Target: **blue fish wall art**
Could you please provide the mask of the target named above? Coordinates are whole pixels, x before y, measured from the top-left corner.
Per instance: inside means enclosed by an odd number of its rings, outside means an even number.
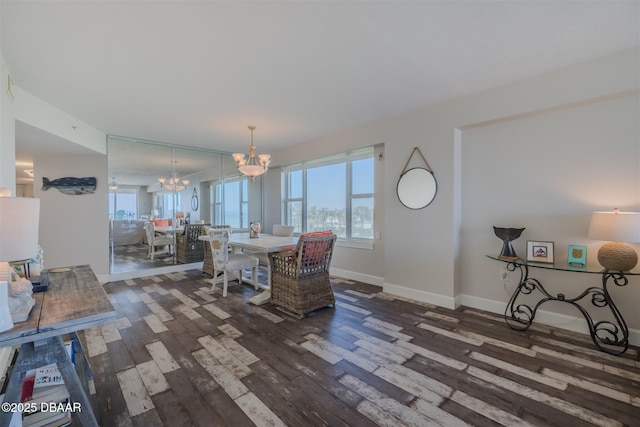
[[[55,188],[64,194],[73,195],[92,194],[95,190],[97,181],[95,177],[85,177],[83,178],[67,177],[56,179],[52,181],[45,177],[42,177],[43,183],[42,191],[46,191],[50,188]]]

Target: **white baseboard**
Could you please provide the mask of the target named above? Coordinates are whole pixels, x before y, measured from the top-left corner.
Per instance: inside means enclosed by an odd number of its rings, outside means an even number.
[[[451,297],[384,282],[384,278],[336,268],[330,268],[330,274],[336,276],[369,284],[382,287],[384,292],[402,297],[432,304],[450,309],[454,309],[460,306],[479,309],[498,314],[504,314],[506,302],[492,300],[463,294]],[[569,316],[542,310],[537,310],[535,322],[588,335],[589,331],[586,321],[582,316]],[[106,283],[112,281],[132,279],[154,275],[170,273],[194,269],[201,269],[203,263],[195,263],[191,264],[179,264],[160,268],[98,276],[98,280],[102,283]],[[629,341],[631,345],[640,346],[640,329],[629,329]]]
[[[588,335],[590,334],[587,322],[582,315],[576,316],[571,316],[552,312],[539,309],[536,313],[535,322],[542,324]],[[507,303],[499,301],[490,300],[478,297],[466,295],[461,295],[461,305],[472,308],[483,310],[502,315],[505,311]],[[640,346],[640,330],[636,329],[629,329],[629,344],[636,346]]]
[[[390,294],[412,299],[422,302],[428,303],[450,309],[454,309],[460,306],[478,309],[498,314],[503,315],[506,307],[506,303],[502,301],[498,301],[462,294],[453,298],[441,295],[387,283],[383,283],[383,291]],[[543,310],[538,310],[536,314],[535,322],[549,326],[589,335],[589,329],[586,320],[581,316],[570,316]],[[640,330],[636,329],[629,329],[629,344],[636,346],[640,346]]]
[[[361,282],[377,286],[383,286],[383,278],[376,276],[364,274],[347,270],[330,267],[330,275]]]
[[[428,303],[451,309],[456,309],[456,299],[454,298],[406,287],[387,283],[384,283],[383,287],[383,291],[390,294],[412,299],[419,301]]]

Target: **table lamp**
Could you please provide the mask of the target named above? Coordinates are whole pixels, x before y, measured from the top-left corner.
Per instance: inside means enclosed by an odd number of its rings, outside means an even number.
[[[13,269],[7,264],[12,261],[27,261],[38,254],[39,210],[40,200],[32,198],[0,197],[0,281],[6,281],[8,285],[8,310],[14,322],[26,320],[35,302],[31,296],[32,290],[31,282],[26,279],[12,283]],[[6,194],[6,189],[2,190],[0,194]],[[27,290],[26,282],[30,283]]]
[[[621,212],[617,208],[610,212],[594,212],[592,215],[588,235],[588,237],[592,239],[609,241],[599,249],[597,256],[599,262],[606,270],[621,271],[628,271],[632,269],[636,266],[638,259],[637,254],[632,246],[627,243],[640,243],[640,212]]]

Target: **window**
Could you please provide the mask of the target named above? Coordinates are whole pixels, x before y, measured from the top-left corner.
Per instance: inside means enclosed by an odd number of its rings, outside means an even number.
[[[181,193],[179,192],[174,193],[166,191],[168,192],[157,193],[156,209],[158,210],[159,218],[174,218],[175,213],[181,210]],[[173,203],[175,198],[175,204]]]
[[[295,233],[299,233],[331,229],[342,240],[374,239],[374,169],[373,148],[333,158],[284,168],[284,215],[286,224],[294,226]]]
[[[230,226],[234,229],[248,229],[248,178],[244,177],[237,177],[239,178],[221,181],[216,183],[212,186],[213,214],[214,224],[225,224]]]
[[[137,189],[123,189],[119,188],[116,190],[109,192],[109,218],[121,220],[124,219],[137,219]]]

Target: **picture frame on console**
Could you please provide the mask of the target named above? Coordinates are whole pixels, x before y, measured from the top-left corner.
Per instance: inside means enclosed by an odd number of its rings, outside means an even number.
[[[580,267],[585,267],[587,262],[587,247],[578,245],[568,245],[568,262],[569,266],[575,267],[579,266]]]
[[[527,261],[530,262],[548,263],[553,264],[554,262],[554,242],[546,241],[527,241]]]

